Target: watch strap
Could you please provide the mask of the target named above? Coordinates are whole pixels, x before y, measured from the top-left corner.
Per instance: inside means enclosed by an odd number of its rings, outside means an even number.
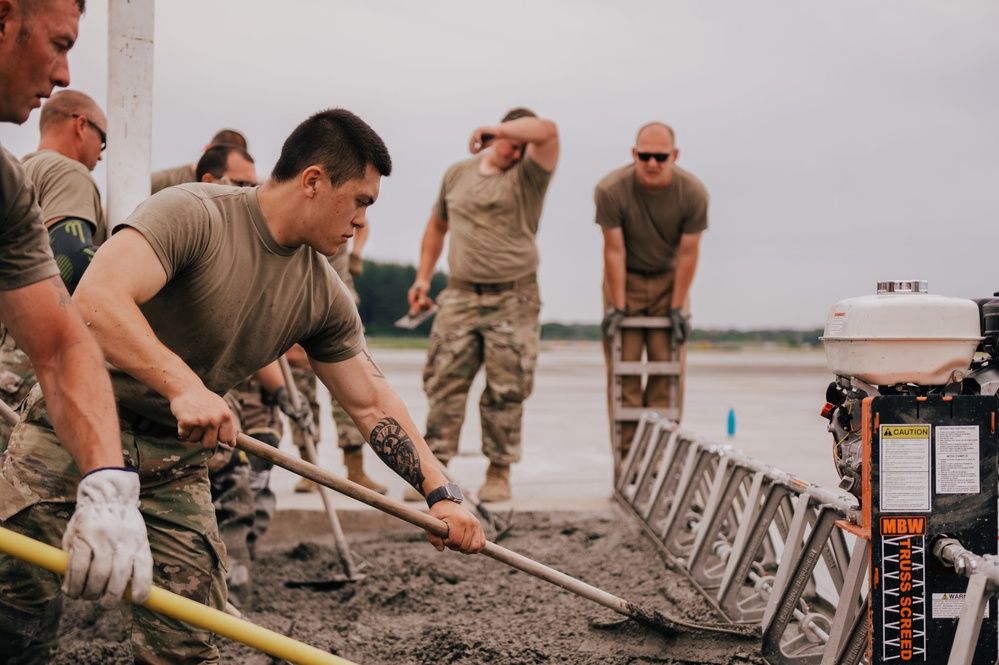
[[[450,500],[460,504],[464,499],[462,492],[457,484],[450,482],[446,482],[431,492],[426,498],[428,507],[432,507],[437,503],[443,500]]]

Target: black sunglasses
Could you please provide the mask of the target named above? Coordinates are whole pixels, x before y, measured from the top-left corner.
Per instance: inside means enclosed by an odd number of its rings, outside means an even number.
[[[80,114],[72,114],[73,119],[83,117],[90,126],[97,131],[101,140],[101,151],[103,152],[107,147],[107,134],[98,125],[88,118]]]
[[[673,152],[661,153],[637,152],[637,155],[640,161],[647,162],[654,157],[658,163],[663,163],[669,160]]]

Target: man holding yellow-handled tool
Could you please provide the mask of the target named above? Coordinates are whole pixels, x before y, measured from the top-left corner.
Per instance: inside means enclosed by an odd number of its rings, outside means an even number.
[[[448,523],[448,537],[427,533],[435,547],[474,553],[486,544],[480,523],[460,505],[460,492],[447,483],[407,411],[367,351],[356,307],[326,259],[364,225],[366,209],[378,196],[381,177],[391,173],[391,161],[383,142],[369,126],[350,112],[338,109],[319,112],[298,126],[285,143],[269,182],[258,189],[206,184],[184,185],[164,190],[140,205],[97,255],[73,297],[108,359],[121,420],[126,466],[137,469],[142,483],[141,510],[149,531],[155,584],[220,609],[226,602],[222,570],[225,560],[210,501],[205,461],[217,444],[233,445],[238,432],[222,393],[300,342],[318,377],[348,412],[381,459],[426,496],[432,515]],[[73,502],[64,492],[79,476],[47,421],[47,400],[38,392],[29,396],[11,442],[12,467],[25,500]],[[210,635],[135,606],[131,644],[137,662],[211,662],[219,657]],[[41,522],[28,520],[19,530],[51,542],[64,523],[53,513]],[[19,593],[15,602],[54,596],[59,587],[44,579]]]
[[[53,258],[34,190],[18,161],[0,147],[0,319],[32,361],[38,380],[49,396],[48,428],[58,430],[63,452],[74,467],[73,482],[40,488],[41,494],[27,488],[9,469],[9,453],[0,458],[0,518],[6,525],[33,512],[61,511],[61,529],[47,535],[46,540],[63,546],[69,554],[65,591],[72,596],[120,598],[130,580],[134,597],[141,601],[148,595],[153,570],[144,522],[138,508],[139,476],[124,464],[111,387],[99,350],[70,299]],[[84,0],[0,0],[0,121],[22,124],[56,86],[70,85],[67,53],[76,41]],[[15,599],[16,590],[27,588],[37,579],[34,569],[26,571],[18,561],[7,558],[0,566],[0,664],[20,655],[25,643],[39,627],[48,598]],[[42,499],[51,491],[67,498],[67,504],[51,504]],[[59,593],[59,579],[53,579],[54,595]],[[75,513],[66,506],[76,504]]]

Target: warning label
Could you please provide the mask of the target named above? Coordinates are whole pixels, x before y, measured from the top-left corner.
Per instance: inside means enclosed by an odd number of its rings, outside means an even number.
[[[882,425],[880,429],[880,463],[881,503],[880,508],[882,512],[903,511],[929,511],[931,507],[930,488],[930,425]]]
[[[931,596],[931,615],[933,619],[952,619],[959,618],[965,601],[966,593],[933,593]],[[985,605],[984,617],[989,618],[989,603]]]
[[[976,494],[980,492],[980,432],[978,426],[937,426],[935,433],[936,477],[936,493],[941,494]]]

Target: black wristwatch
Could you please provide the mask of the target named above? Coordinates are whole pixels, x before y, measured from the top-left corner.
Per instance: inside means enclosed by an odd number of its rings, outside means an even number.
[[[460,504],[464,499],[463,495],[460,488],[457,484],[451,482],[447,482],[442,485],[430,493],[426,498],[428,507],[432,507],[441,500],[449,500]]]

